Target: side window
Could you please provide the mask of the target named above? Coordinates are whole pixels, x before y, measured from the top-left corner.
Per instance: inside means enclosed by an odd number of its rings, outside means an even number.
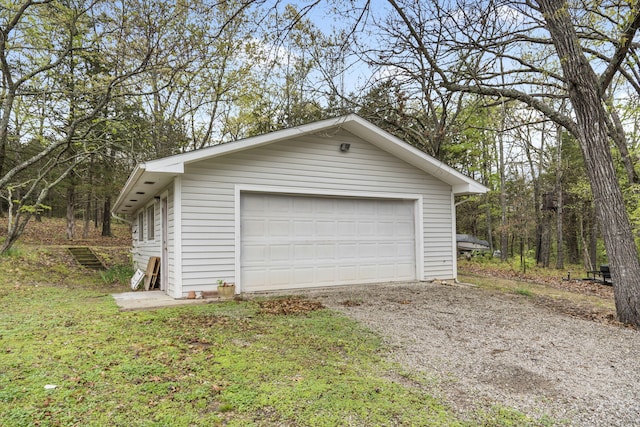
[[[147,236],[148,240],[154,240],[155,238],[155,224],[154,205],[152,205],[147,208]]]
[[[138,241],[144,241],[144,214],[145,213],[141,212],[138,215]]]

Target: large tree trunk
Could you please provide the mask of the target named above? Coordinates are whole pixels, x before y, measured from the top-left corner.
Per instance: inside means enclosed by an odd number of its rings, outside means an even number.
[[[537,0],[556,48],[567,84],[569,97],[573,107],[577,123],[581,148],[584,156],[587,175],[591,184],[597,216],[601,225],[611,270],[617,313],[620,321],[640,326],[640,264],[621,190],[617,178],[609,145],[606,113],[598,78],[588,62],[581,47],[568,11],[568,7],[565,0]]]

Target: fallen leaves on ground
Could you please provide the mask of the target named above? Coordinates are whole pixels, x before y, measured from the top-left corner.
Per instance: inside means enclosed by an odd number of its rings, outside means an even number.
[[[570,281],[567,276],[563,277],[555,277],[538,275],[533,272],[525,273],[491,266],[468,263],[464,265],[463,270],[467,273],[488,277],[539,284],[571,293],[597,297],[610,302],[614,302],[613,286],[604,284],[594,281],[579,279],[575,279],[575,272],[570,273],[573,277]],[[535,295],[533,299],[535,304],[566,315],[600,323],[618,326],[631,327],[622,323],[617,320],[615,310],[596,305],[590,305],[583,302],[579,302],[564,298],[559,298],[540,295]]]
[[[575,278],[577,273],[573,271],[571,280],[567,280],[567,276],[559,276],[567,273],[558,271],[558,277],[543,276],[532,273],[525,273],[518,271],[508,270],[491,266],[469,263],[465,263],[462,267],[465,272],[504,279],[521,281],[546,285],[558,289],[581,294],[588,295],[597,296],[604,299],[613,299],[613,287],[610,285],[605,285],[596,281],[584,280],[581,278]]]
[[[346,307],[355,307],[360,306],[363,304],[359,301],[350,300],[346,300],[340,303]]]
[[[280,298],[261,301],[258,303],[260,308],[260,313],[264,314],[279,315],[293,315],[306,314],[306,313],[324,308],[323,304],[317,301],[312,301],[305,298],[297,297],[283,297],[285,298]]]
[[[536,296],[534,300],[535,304],[541,305],[554,311],[559,312],[574,317],[596,322],[618,326],[627,327],[632,327],[632,325],[627,325],[618,321],[613,311],[603,308],[578,304],[565,299],[553,298],[545,296]]]
[[[62,218],[48,218],[44,217],[40,222],[33,219],[30,220],[18,241],[20,244],[38,245],[79,246],[131,246],[131,234],[129,225],[120,223],[112,223],[111,229],[112,233],[112,237],[105,237],[101,236],[101,227],[96,228],[92,221],[87,230],[87,237],[83,239],[83,222],[77,220],[75,224],[76,230],[74,239],[67,238],[67,226],[66,219]],[[0,235],[5,236],[7,229],[7,217],[0,217]]]

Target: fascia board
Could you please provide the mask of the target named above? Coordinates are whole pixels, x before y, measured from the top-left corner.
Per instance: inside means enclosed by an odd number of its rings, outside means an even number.
[[[483,194],[488,193],[488,188],[478,183],[473,184],[461,184],[452,186],[453,192],[456,195]]]
[[[175,174],[184,174],[184,163],[180,162],[176,163],[176,162],[168,164],[161,164],[161,162],[156,162],[152,161],[146,163],[146,172],[157,172]]]

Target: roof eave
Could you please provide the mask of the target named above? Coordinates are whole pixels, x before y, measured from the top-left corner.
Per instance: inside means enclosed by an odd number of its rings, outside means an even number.
[[[120,193],[112,209],[112,213],[118,215],[131,215],[147,204],[152,198],[157,196],[162,190],[166,188],[177,175],[181,173],[182,165],[162,170],[149,170],[147,162],[136,166],[130,177]]]
[[[112,207],[112,213],[119,213],[122,208],[124,204],[125,200],[133,187],[137,183],[144,173],[145,169],[144,163],[136,165],[133,172],[130,175],[128,179],[117,198]]]

